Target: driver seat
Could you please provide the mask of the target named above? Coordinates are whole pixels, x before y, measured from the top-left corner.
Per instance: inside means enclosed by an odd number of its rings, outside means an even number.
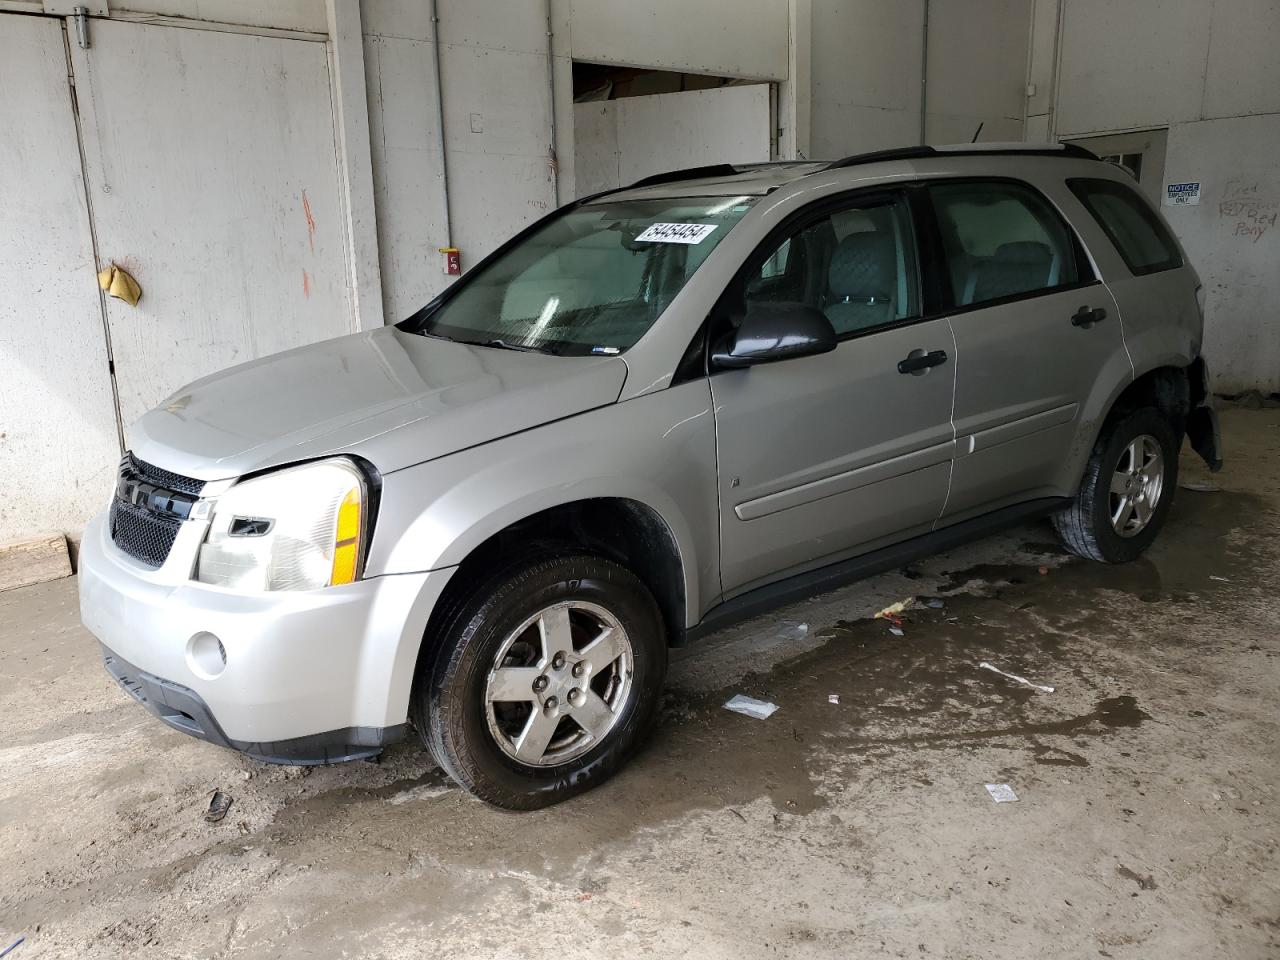
[[[825,300],[824,312],[838,336],[881,325],[894,319],[896,315],[891,291],[896,287],[896,257],[893,238],[887,231],[875,230],[852,233],[841,240],[832,255],[828,270],[828,291]]]

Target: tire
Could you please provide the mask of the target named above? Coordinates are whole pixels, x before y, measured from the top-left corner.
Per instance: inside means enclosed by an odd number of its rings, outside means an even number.
[[[1163,524],[1171,505],[1177,482],[1180,437],[1163,413],[1147,406],[1115,418],[1107,424],[1092,451],[1079,490],[1071,505],[1051,518],[1064,547],[1079,556],[1108,564],[1134,560],[1150,546]],[[1139,448],[1151,456],[1137,476],[1130,469]],[[1123,512],[1126,498],[1132,503],[1127,515]],[[1133,485],[1126,489],[1124,476]],[[1113,491],[1113,477],[1120,489]],[[1146,520],[1141,520],[1145,504]]]
[[[496,575],[460,604],[446,627],[436,655],[420,664],[410,708],[414,726],[443,770],[473,795],[494,805],[515,810],[531,810],[555,804],[602,783],[623,766],[641,742],[656,712],[666,671],[667,647],[661,612],[647,588],[625,567],[597,556],[575,555],[527,560]],[[617,658],[600,667],[617,650]]]

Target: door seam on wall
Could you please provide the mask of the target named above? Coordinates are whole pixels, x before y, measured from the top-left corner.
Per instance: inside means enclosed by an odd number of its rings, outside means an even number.
[[[71,110],[75,126],[81,182],[89,231],[91,253],[93,258],[93,269],[96,274],[102,262],[99,250],[97,230],[89,179],[78,91],[67,26],[67,18],[62,18],[61,25]],[[126,447],[118,385],[115,368],[111,333],[107,315],[106,294],[100,287],[98,293],[99,311],[108,365],[108,374],[111,387],[113,412],[116,425],[119,450],[122,456]]]
[[[326,43],[325,68],[330,108],[329,115],[333,141],[335,189],[340,207],[339,226],[342,242],[343,258],[346,277],[344,296],[349,327],[348,333],[360,333],[361,325],[357,311],[355,263],[353,253],[354,240],[349,230],[350,218],[350,193],[346,187],[347,181],[346,159],[343,153],[340,110],[338,99],[340,95],[335,83],[334,44]],[[374,201],[376,207],[376,191]]]

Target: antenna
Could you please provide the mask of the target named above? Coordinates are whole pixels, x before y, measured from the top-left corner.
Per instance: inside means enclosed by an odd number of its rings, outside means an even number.
[[[983,128],[985,121],[979,123],[971,141],[971,143],[976,143],[981,132]]]

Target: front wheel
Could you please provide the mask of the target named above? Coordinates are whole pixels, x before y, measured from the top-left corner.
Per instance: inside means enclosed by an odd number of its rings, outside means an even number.
[[[1069,507],[1053,516],[1054,525],[1066,549],[1080,556],[1102,562],[1117,563],[1135,559],[1150,546],[1168,514],[1177,480],[1180,439],[1162,412],[1148,406],[1117,419],[1106,428],[1093,449],[1079,492]]]
[[[476,591],[453,618],[435,658],[421,668],[411,707],[415,726],[444,771],[479,798],[510,809],[533,809],[553,804],[606,780],[629,758],[652,720],[666,670],[666,644],[661,615],[651,594],[629,570],[611,561],[587,555],[535,560],[499,575]]]

